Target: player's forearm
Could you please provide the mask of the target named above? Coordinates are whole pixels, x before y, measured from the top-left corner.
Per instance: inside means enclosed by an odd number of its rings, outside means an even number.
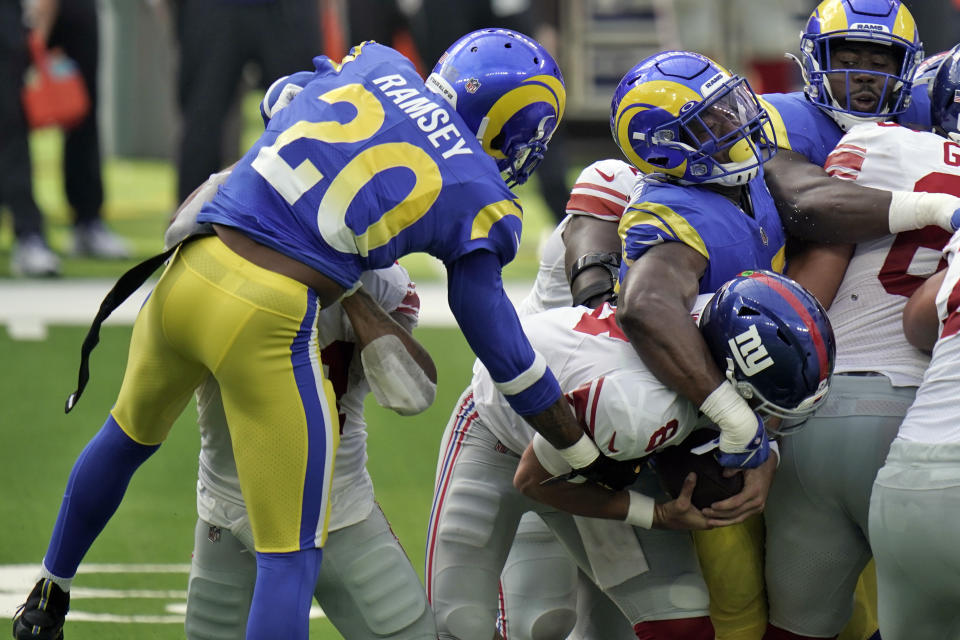
[[[921,351],[931,352],[939,334],[939,319],[936,306],[936,296],[943,282],[946,273],[945,269],[940,271],[925,281],[909,298],[903,311],[903,317],[902,321],[905,334],[909,343]]]
[[[859,242],[884,236],[890,233],[888,215],[890,204],[890,192],[865,187],[850,181],[833,178],[822,168],[809,162],[803,155],[787,150],[780,150],[764,167],[765,181],[775,201],[783,223],[788,233],[802,239],[820,242]]]
[[[621,245],[616,223],[587,216],[580,215],[571,217],[563,234],[565,250],[565,268],[574,302],[594,308],[613,296],[616,283],[616,273],[599,261],[619,263]],[[593,257],[592,266],[584,266],[584,257]]]
[[[435,364],[427,350],[403,327],[395,320],[361,287],[353,294],[343,299],[341,304],[350,321],[357,339],[357,344],[362,349],[381,336],[392,335],[398,338],[406,351],[431,382],[436,383],[437,375]]]
[[[539,462],[532,446],[525,450],[514,478],[514,486],[525,495],[533,499],[563,511],[576,515],[617,520],[624,520],[627,516],[630,501],[626,490],[614,491],[593,483],[573,483],[565,481],[556,482],[545,485],[541,483],[553,477]]]
[[[617,320],[638,354],[654,375],[667,386],[699,406],[724,380],[689,313],[679,301],[648,294],[631,295],[629,285],[621,298],[617,313]]]

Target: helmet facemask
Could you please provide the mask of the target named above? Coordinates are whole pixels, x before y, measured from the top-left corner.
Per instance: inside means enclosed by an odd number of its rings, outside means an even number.
[[[677,120],[657,129],[653,134],[654,142],[663,146],[683,149],[687,158],[686,174],[678,181],[689,184],[708,183],[732,186],[744,184],[757,175],[761,164],[771,158],[776,153],[776,142],[769,119],[746,80],[738,77],[733,77],[707,96],[702,102],[689,102],[681,108]]]
[[[909,104],[912,82],[917,65],[922,58],[922,49],[905,39],[891,34],[860,31],[839,31],[814,36],[805,33],[801,39],[802,68],[805,82],[805,92],[812,101],[827,112],[844,131],[848,130],[856,124],[885,121],[903,113]],[[894,59],[895,72],[889,73],[874,69],[846,67],[840,59],[844,48],[855,48],[859,45],[874,45],[887,49]],[[880,93],[873,108],[860,109],[853,103],[857,85],[863,84],[852,80],[856,76],[865,74],[879,78],[874,87],[879,87]],[[830,79],[842,76],[844,89],[842,95],[836,95]]]
[[[491,148],[500,152],[504,157],[497,159],[497,165],[503,179],[510,188],[524,183],[540,164],[547,150],[549,142],[556,128],[556,118],[551,115],[546,115],[540,121],[536,130],[531,138],[524,140],[524,132],[520,130],[512,135],[508,134],[512,128],[509,121],[500,133],[490,143]]]

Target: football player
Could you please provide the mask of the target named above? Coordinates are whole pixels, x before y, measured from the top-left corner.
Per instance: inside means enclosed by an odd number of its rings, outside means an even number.
[[[490,380],[485,367],[478,365],[471,385],[456,408],[447,429],[441,453],[427,545],[427,586],[441,638],[485,639],[492,634],[497,608],[497,581],[522,513],[535,509],[574,556],[578,564],[618,606],[640,637],[675,638],[714,638],[714,631],[707,615],[707,596],[689,536],[677,531],[640,531],[625,527],[621,521],[640,528],[703,528],[711,525],[688,501],[695,482],[691,476],[680,498],[655,506],[653,498],[596,488],[602,495],[572,502],[550,498],[554,490],[539,494],[539,480],[526,482],[518,475],[518,486],[575,514],[612,518],[605,524],[592,518],[574,519],[519,494],[512,483],[522,453],[526,460],[534,451],[547,468],[558,475],[571,471],[548,445],[522,424]],[[697,409],[658,382],[643,364],[615,322],[615,310],[606,304],[592,311],[584,307],[558,308],[523,318],[524,325],[555,371],[583,426],[612,457],[629,462],[681,440],[699,423]],[[823,312],[803,289],[776,274],[758,272],[741,278],[717,294],[703,318],[703,332],[716,347],[718,360],[734,362],[727,343],[735,334],[764,333],[754,347],[768,348],[770,357],[790,372],[762,366],[749,380],[755,396],[783,402],[784,383],[810,395],[773,410],[786,414],[802,406],[801,414],[820,401],[832,366],[832,337]],[[573,576],[561,566],[562,572],[538,575],[547,597],[568,590]],[[560,496],[573,495],[579,485],[561,481]],[[550,637],[564,637],[574,622],[569,620]],[[691,596],[683,605],[671,596],[679,589]],[[750,321],[740,311],[741,307],[756,310]],[[631,463],[625,474],[627,483],[636,476]],[[591,499],[604,506],[601,511],[589,506]],[[730,369],[731,379],[745,375]]]
[[[392,49],[370,42],[355,47],[342,62],[316,57],[316,77],[275,117],[200,214],[199,221],[212,224],[215,233],[180,244],[135,324],[124,382],[110,416],[75,464],[37,585],[19,617],[17,637],[58,636],[69,604],[69,586],[81,559],[117,506],[134,471],[157,449],[198,384],[212,373],[220,386],[256,548],[257,574],[246,637],[306,638],[310,602],[326,539],[333,460],[338,440],[333,392],[314,356],[317,313],[355,289],[362,271],[388,266],[404,254],[422,250],[443,260],[448,270],[449,302],[466,338],[517,410],[567,454],[572,466],[594,474],[606,461],[579,427],[544,360],[531,349],[500,281],[500,267],[514,257],[521,228],[520,207],[508,186],[523,182],[536,167],[564,110],[565,90],[557,64],[541,46],[521,34],[503,30],[483,30],[466,35],[447,51],[425,84],[409,61]],[[97,318],[84,349],[80,384],[67,403],[71,408],[84,388],[88,351],[96,342]]]
[[[766,94],[761,97],[771,119],[780,151],[766,168],[765,178],[776,201],[788,234],[797,238],[829,242],[858,242],[936,224],[951,232],[960,222],[956,199],[949,196],[872,189],[853,183],[837,183],[822,169],[827,157],[846,130],[859,123],[885,121],[902,116],[911,98],[922,102],[924,94],[911,94],[911,84],[916,67],[923,58],[922,47],[912,15],[899,0],[823,0],[812,13],[801,36],[800,47],[804,91],[786,94]]]
[[[363,413],[364,399],[370,389],[361,363],[364,353],[357,349],[352,320],[360,322],[366,314],[381,307],[408,330],[415,325],[420,305],[415,290],[402,266],[394,265],[390,268],[363,273],[359,292],[319,313],[317,347],[336,396],[340,427],[340,445],[337,450],[332,485],[329,532],[314,596],[326,615],[344,638],[436,639],[435,623],[422,584],[375,499],[371,479],[366,469],[366,434]],[[197,499],[198,515],[187,598],[185,629],[188,640],[243,639],[256,573],[252,534],[239,483],[222,398],[216,381],[210,376],[197,391],[201,445]],[[427,407],[428,401],[415,406],[397,407],[404,414]],[[416,395],[432,399],[428,389]],[[369,298],[358,306],[360,295]]]
[[[950,233],[934,225],[917,230],[904,230],[857,244],[829,310],[838,341],[837,374],[830,399],[809,421],[804,432],[782,442],[783,460],[769,497],[765,520],[767,529],[765,566],[770,625],[767,640],[835,637],[852,616],[856,581],[871,557],[868,512],[872,484],[920,383],[929,358],[908,344],[901,329],[901,314],[909,295],[936,271]],[[837,93],[837,79],[845,76],[848,87],[888,87],[881,95],[893,94],[886,110],[875,104],[878,115],[837,111],[837,104],[828,105],[840,124],[855,118],[871,120],[849,129],[825,160],[825,173],[846,182],[901,195],[947,199],[960,194],[955,167],[951,167],[943,138],[910,130],[882,119],[901,112],[903,93],[908,88],[879,63],[908,59],[919,43],[910,38],[909,14],[901,7],[892,23],[874,15],[874,24],[889,24],[888,35],[865,38],[876,45],[869,59],[878,63],[871,71],[823,76],[819,91],[829,82]],[[844,31],[829,3],[823,3],[813,17],[803,40],[810,43],[805,52],[808,68],[827,65],[827,56],[847,61],[847,46],[866,46],[856,29],[867,29],[865,21],[848,12],[849,31]],[[859,105],[862,113],[868,97],[854,95],[846,106]],[[914,91],[914,97],[927,97],[925,91]],[[817,75],[809,76],[813,87]]]
[[[371,352],[357,349],[356,328],[381,334],[380,325],[393,319],[409,332],[416,325],[420,301],[406,271],[397,263],[388,268],[363,273],[358,292],[318,314],[317,348],[335,393],[341,434],[333,473],[329,533],[314,595],[326,615],[344,637],[379,637],[401,639],[435,639],[435,625],[420,580],[375,500],[371,479],[366,469],[366,433],[363,413],[364,398],[373,385],[378,402],[404,415],[420,412],[432,404],[436,387],[416,361],[430,361],[429,355],[413,341],[404,341],[407,358],[388,372],[374,366],[369,381],[362,364],[372,365]],[[187,598],[185,630],[188,640],[243,638],[256,574],[251,528],[240,488],[222,398],[216,380],[209,376],[197,391],[201,447],[197,496],[198,516]],[[165,236],[168,247],[191,233],[210,231],[195,223],[202,205],[210,200],[229,175],[229,170],[211,176],[180,209]],[[265,124],[294,98],[312,78],[313,72],[299,72],[277,80],[267,91],[260,107]],[[390,593],[380,588],[383,583],[394,585]]]
[[[943,233],[899,234],[882,245],[858,245],[855,260],[872,261],[874,279],[860,283],[864,308],[874,322],[867,333],[854,316],[856,300],[842,300],[848,311],[845,321],[860,330],[861,340],[851,340],[850,353],[873,365],[865,369],[884,374],[883,381],[904,384],[917,395],[898,428],[887,424],[874,438],[896,435],[885,458],[867,457],[877,478],[865,492],[870,496],[868,522],[857,521],[876,557],[878,583],[880,632],[886,640],[950,638],[960,633],[960,619],[953,604],[960,593],[951,577],[959,563],[955,546],[942,537],[943,523],[948,522],[957,498],[957,433],[949,419],[956,396],[956,322],[960,239],[954,234],[942,254],[949,266],[946,271],[938,249],[943,246]],[[960,103],[955,102],[960,88],[960,44],[942,58],[930,89],[932,132],[915,132],[899,127],[865,127],[852,130],[840,143],[831,164],[839,175],[889,189],[919,189],[960,194]],[[902,310],[905,335],[899,334]],[[923,280],[939,267],[938,276]],[[864,341],[883,347],[869,349]],[[856,155],[839,156],[855,148]]]

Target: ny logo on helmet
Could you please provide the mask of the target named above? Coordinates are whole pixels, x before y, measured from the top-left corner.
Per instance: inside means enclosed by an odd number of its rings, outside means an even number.
[[[746,376],[750,377],[773,365],[774,361],[763,345],[755,324],[751,325],[749,329],[729,340],[728,345],[737,364]]]

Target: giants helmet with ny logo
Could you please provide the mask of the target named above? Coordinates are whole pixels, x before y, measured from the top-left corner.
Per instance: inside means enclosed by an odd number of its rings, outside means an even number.
[[[783,275],[768,271],[745,271],[721,287],[705,309],[700,320],[700,329],[717,364],[737,390],[759,413],[789,419],[788,425],[808,417],[826,398],[835,360],[835,338],[825,311],[816,299],[800,285]],[[786,433],[790,426],[780,426],[779,432]]]

